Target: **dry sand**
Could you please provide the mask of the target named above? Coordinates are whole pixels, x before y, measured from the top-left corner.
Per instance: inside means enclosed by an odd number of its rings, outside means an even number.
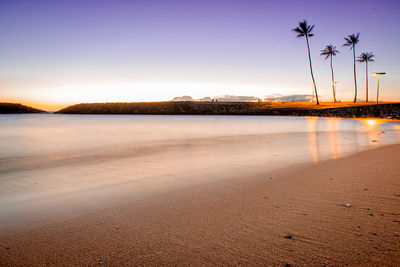
[[[392,145],[334,160],[313,164],[295,166],[255,177],[243,177],[175,190],[162,195],[75,217],[41,226],[8,236],[0,237],[0,266],[91,266],[176,265],[267,265],[279,266],[292,265],[377,265],[400,266],[400,145]]]

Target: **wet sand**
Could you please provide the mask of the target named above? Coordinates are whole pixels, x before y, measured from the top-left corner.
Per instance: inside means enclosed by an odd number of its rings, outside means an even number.
[[[250,177],[230,178],[204,184],[175,189],[168,192],[94,212],[59,220],[55,219],[44,225],[13,234],[0,236],[0,266],[102,266],[163,265],[270,265],[278,266],[291,265],[373,265],[400,266],[400,145],[391,145],[337,159],[311,164],[294,165],[287,168]]]

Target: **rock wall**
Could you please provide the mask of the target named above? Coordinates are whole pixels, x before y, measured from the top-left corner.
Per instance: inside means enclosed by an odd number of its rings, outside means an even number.
[[[350,118],[356,117],[363,118],[379,118],[400,119],[400,103],[382,104],[374,104],[359,106],[355,106],[332,108],[278,108],[276,104],[266,103],[240,102],[219,102],[215,103],[205,102],[150,102],[148,103],[106,103],[80,104],[68,107],[57,112],[64,114],[152,114],[175,115],[272,115],[295,116],[341,117]]]

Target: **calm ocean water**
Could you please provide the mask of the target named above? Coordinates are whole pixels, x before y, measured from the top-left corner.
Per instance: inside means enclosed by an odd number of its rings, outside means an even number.
[[[42,223],[50,218],[73,215],[97,208],[101,208],[159,193],[167,192],[176,188],[213,181],[253,175],[298,163],[333,159],[364,150],[389,144],[400,143],[400,122],[377,120],[355,120],[351,119],[253,116],[163,116],[141,115],[82,115],[32,114],[26,115],[0,115],[0,235]]]

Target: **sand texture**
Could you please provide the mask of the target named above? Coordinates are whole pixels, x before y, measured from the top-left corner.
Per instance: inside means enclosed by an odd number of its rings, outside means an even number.
[[[237,178],[178,189],[156,196],[55,222],[10,235],[0,237],[0,266],[74,266],[199,265],[294,266],[305,265],[359,265],[400,266],[400,145],[392,145],[333,160],[313,164],[297,165],[283,170],[266,173],[262,176]]]

